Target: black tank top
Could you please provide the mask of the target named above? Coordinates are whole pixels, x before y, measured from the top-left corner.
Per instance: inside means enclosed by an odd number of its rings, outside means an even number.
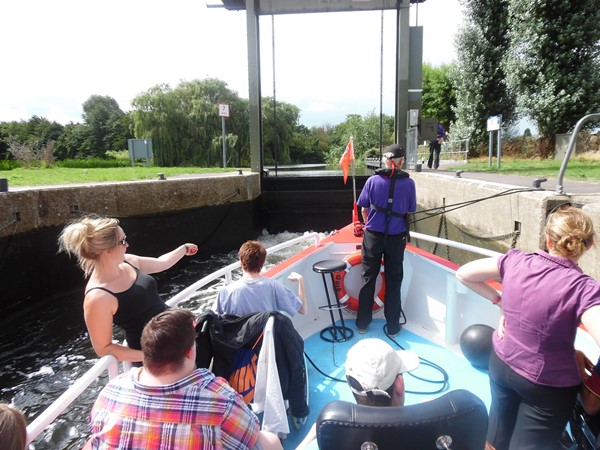
[[[113,323],[124,330],[128,346],[134,349],[141,350],[141,336],[143,328],[150,319],[167,309],[167,306],[158,293],[156,280],[151,276],[139,271],[136,267],[132,265],[136,273],[136,278],[132,286],[128,289],[122,292],[116,293],[101,287],[95,287],[88,290],[86,294],[95,289],[106,291],[115,297],[118,301],[118,307],[117,311],[113,317]]]

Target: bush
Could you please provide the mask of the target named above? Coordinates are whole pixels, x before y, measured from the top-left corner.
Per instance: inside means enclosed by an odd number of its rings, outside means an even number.
[[[5,160],[0,160],[0,171],[5,171],[12,170],[16,168],[20,167],[20,165],[18,161],[11,159],[12,160],[7,159]]]
[[[90,158],[84,159],[67,159],[62,161],[58,161],[54,164],[58,167],[71,168],[107,168],[124,167],[128,167],[132,164],[129,159],[125,160],[121,159],[112,159]]]
[[[130,157],[129,152],[128,150],[110,150],[105,153],[107,158],[110,159],[125,160],[130,161]]]
[[[7,139],[8,151],[13,158],[19,162],[21,166],[27,168],[31,166],[40,167],[51,167],[54,161],[54,154],[55,142],[51,140],[44,144],[40,143],[39,141],[27,142],[20,141],[11,136]]]

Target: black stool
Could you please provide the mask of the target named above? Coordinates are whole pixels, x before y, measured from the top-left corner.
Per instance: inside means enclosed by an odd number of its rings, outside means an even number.
[[[341,311],[343,307],[340,303],[336,288],[333,273],[346,270],[346,263],[341,260],[325,260],[317,262],[313,266],[313,271],[317,273],[321,273],[328,304],[318,308],[329,311],[332,325],[322,330],[320,334],[321,338],[329,342],[343,342],[352,338],[354,333],[352,329],[346,327]],[[331,278],[331,283],[334,293],[336,303],[334,305],[331,300],[325,274],[330,274]],[[333,310],[338,310],[339,317],[341,321],[341,326],[335,324],[335,320]]]

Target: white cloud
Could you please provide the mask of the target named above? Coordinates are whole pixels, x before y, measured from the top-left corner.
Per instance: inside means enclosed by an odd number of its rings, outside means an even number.
[[[0,15],[3,19],[0,36],[3,47],[3,68],[0,86],[0,121],[25,120],[35,114],[63,123],[81,121],[82,103],[92,95],[112,96],[124,110],[129,110],[133,97],[157,84],[166,83],[174,87],[179,81],[213,77],[226,81],[229,87],[245,98],[248,94],[248,80],[245,13],[208,8],[202,0],[176,0],[169,2],[154,0],[53,0],[0,1]],[[275,74],[277,99],[295,104],[302,109],[302,121],[314,126],[323,122],[336,123],[352,112],[363,114],[379,109],[380,45],[380,12],[275,16]],[[418,22],[425,27],[424,60],[437,65],[454,59],[453,38],[462,17],[457,0],[428,0],[418,6]],[[384,65],[384,113],[393,113],[394,79],[394,11],[385,14]],[[271,16],[261,17],[262,95],[273,96]],[[330,105],[316,116],[312,105]],[[413,4],[411,24],[415,24],[417,7]]]

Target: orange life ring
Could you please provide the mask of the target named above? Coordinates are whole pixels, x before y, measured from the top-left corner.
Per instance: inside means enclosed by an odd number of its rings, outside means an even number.
[[[356,314],[358,310],[358,295],[362,286],[362,278],[361,274],[362,270],[361,253],[357,252],[345,258],[346,268],[344,271],[336,272],[334,279],[339,298],[340,303],[350,313]],[[373,313],[378,311],[384,306],[385,290],[385,281],[384,266],[382,262],[380,270],[380,273],[377,279],[376,284],[373,308]]]

